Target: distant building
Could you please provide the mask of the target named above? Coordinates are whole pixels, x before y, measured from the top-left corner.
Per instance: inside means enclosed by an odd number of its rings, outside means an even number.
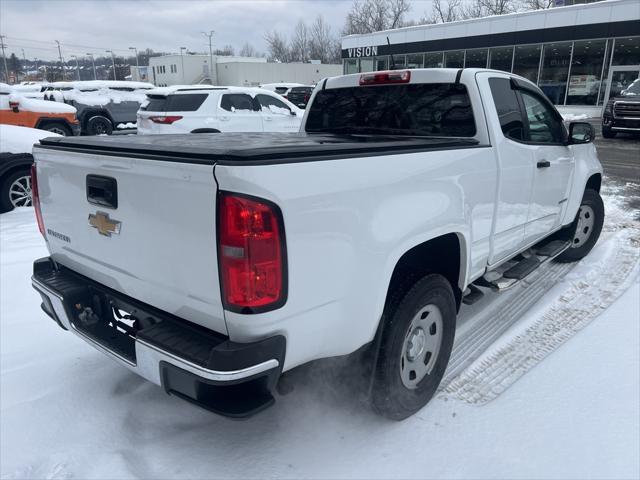
[[[640,0],[613,0],[461,21],[442,24],[408,27],[369,34],[345,36],[342,40],[342,53],[344,73],[353,73],[398,68],[452,68],[475,67],[502,70],[520,75],[537,84],[553,103],[566,112],[576,111],[598,115],[609,97],[616,94],[638,76],[640,71]],[[566,3],[578,3],[578,0],[565,0]]]
[[[285,82],[307,84],[313,84],[326,77],[342,74],[342,65],[336,64],[302,63],[275,63],[269,62],[263,57],[218,56],[200,55],[181,55],[177,54],[150,58],[150,64],[145,72],[141,66],[140,71],[135,67],[131,68],[132,80],[141,80],[141,75],[146,73],[146,80],[158,86],[166,86],[184,84],[207,84],[231,86],[256,86],[267,83]],[[210,69],[211,59],[214,67]]]

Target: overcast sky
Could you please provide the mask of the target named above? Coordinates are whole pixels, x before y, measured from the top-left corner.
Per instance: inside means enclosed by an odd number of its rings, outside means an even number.
[[[61,42],[65,59],[72,55],[103,54],[105,49],[113,49],[117,55],[126,55],[128,47],[134,46],[139,49],[150,48],[157,51],[178,52],[181,46],[193,51],[208,51],[208,39],[199,32],[215,30],[214,45],[220,47],[230,43],[238,53],[246,40],[260,51],[266,51],[264,32],[274,29],[289,35],[300,18],[310,22],[321,13],[337,32],[341,30],[353,0],[82,0],[0,0],[0,29],[8,49],[7,54],[14,52],[21,57],[23,47],[27,58],[57,59],[56,39]],[[430,5],[431,0],[414,0],[411,17],[419,18]]]

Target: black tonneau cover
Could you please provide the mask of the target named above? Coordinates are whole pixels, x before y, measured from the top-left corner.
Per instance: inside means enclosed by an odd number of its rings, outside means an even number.
[[[116,156],[126,156],[182,162],[208,164],[247,165],[285,163],[377,155],[475,147],[480,146],[478,141],[472,138],[430,137],[416,137],[385,135],[357,135],[290,133],[204,133],[200,134],[185,134],[70,137],[53,137],[40,140],[42,148]]]

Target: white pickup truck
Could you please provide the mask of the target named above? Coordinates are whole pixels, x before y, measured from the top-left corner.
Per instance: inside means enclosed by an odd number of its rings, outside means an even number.
[[[51,255],[35,262],[32,283],[42,297],[42,309],[60,325],[168,392],[222,415],[244,417],[271,406],[282,373],[316,359],[365,351],[370,362],[370,398],[374,410],[391,419],[404,419],[424,406],[434,394],[448,364],[461,303],[473,303],[489,289],[502,290],[516,284],[547,260],[574,261],[586,255],[598,239],[605,214],[599,191],[603,172],[592,143],[594,129],[587,122],[566,125],[538,87],[521,77],[484,69],[426,69],[349,75],[325,79],[315,89],[299,133],[241,133],[44,139],[34,149],[34,201],[39,226]]]

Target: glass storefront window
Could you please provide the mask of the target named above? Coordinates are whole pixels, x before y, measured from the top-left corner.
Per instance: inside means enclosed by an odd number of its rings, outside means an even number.
[[[456,51],[451,51],[445,52],[445,68],[463,68],[464,64],[464,50],[460,50]]]
[[[360,58],[360,72],[370,72],[374,70],[374,60],[371,56],[367,58]]]
[[[350,74],[357,73],[358,71],[358,59],[346,59],[344,62],[344,70],[345,74]]]
[[[513,47],[497,47],[489,49],[489,63],[491,69],[502,70],[502,71],[511,72],[512,63],[513,55]]]
[[[615,39],[615,45],[613,55],[613,65],[640,65],[640,36],[638,37],[623,37]]]
[[[608,39],[604,61],[604,66],[601,81],[599,97],[598,101],[598,105],[603,105],[604,97],[606,93],[607,84],[609,72],[609,65],[611,60],[611,56],[613,44],[613,39]]]
[[[407,55],[407,63],[406,67],[410,69],[417,68],[423,68],[423,54],[411,54]]]
[[[485,49],[474,49],[466,50],[465,68],[486,68],[488,55],[488,51],[485,47]]]
[[[405,68],[406,59],[406,55],[392,55],[394,56],[390,57],[389,64],[389,69],[391,70],[396,69],[396,70]]]
[[[543,62],[538,85],[551,101],[556,105],[563,105],[567,84],[572,46],[572,42],[562,42],[545,44],[543,50]]]
[[[528,79],[534,83],[537,83],[542,47],[541,45],[523,45],[515,47],[513,67],[513,73],[514,73]]]
[[[425,54],[424,63],[425,68],[443,68],[443,52],[431,52]]]
[[[600,79],[606,47],[606,40],[574,41],[573,54],[570,72],[566,104],[569,105],[596,105],[597,101],[600,84]]]
[[[375,71],[388,70],[388,65],[389,65],[387,56],[384,56],[380,57],[375,57],[374,62],[374,67]]]

